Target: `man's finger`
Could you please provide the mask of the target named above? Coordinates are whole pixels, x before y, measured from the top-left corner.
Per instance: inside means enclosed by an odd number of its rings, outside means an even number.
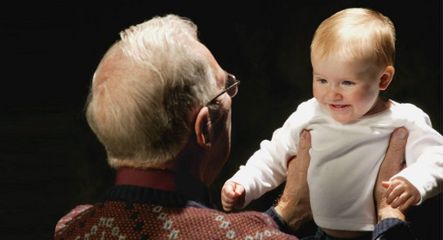
[[[392,192],[396,186],[395,182],[389,182],[390,178],[399,172],[404,168],[404,155],[408,132],[406,128],[401,127],[394,130],[390,138],[389,145],[382,163],[381,163],[376,183],[374,187],[374,198],[377,206],[376,206],[379,211],[382,210],[396,198]],[[382,185],[384,181],[390,185],[386,190],[386,184]],[[386,195],[389,199],[387,200]]]
[[[307,130],[303,130],[300,136],[299,147],[299,149],[303,151],[308,150],[311,148],[311,139],[310,132]]]
[[[392,135],[391,136],[388,149],[385,156],[385,159],[389,159],[391,161],[399,162],[398,161],[404,162],[405,151],[405,147],[407,140],[408,135],[408,131],[404,128],[403,127],[401,128],[395,129]]]
[[[391,135],[389,145],[383,161],[381,165],[378,178],[378,182],[383,181],[387,181],[393,176],[400,171],[405,167],[404,163],[405,155],[405,147],[407,140],[408,132],[405,128],[401,127],[394,130],[394,131]]]
[[[297,156],[290,161],[289,160],[288,173],[284,191],[275,208],[276,212],[284,219],[293,230],[297,229],[305,222],[313,218],[310,207],[309,190],[307,183],[307,172],[309,165],[310,158],[309,154],[309,150],[311,147],[311,139],[309,131],[304,130],[301,134],[299,143],[297,147]]]
[[[307,169],[309,165],[310,158],[309,151],[311,147],[311,139],[310,132],[306,130],[303,130],[300,136],[300,139],[298,147],[296,162],[296,164],[300,165],[299,171],[300,170],[303,172],[307,172]]]

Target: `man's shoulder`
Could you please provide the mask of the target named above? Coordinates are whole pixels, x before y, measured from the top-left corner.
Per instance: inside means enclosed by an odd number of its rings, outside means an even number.
[[[88,211],[88,210],[93,209],[94,205],[88,204],[82,204],[84,205],[79,205],[75,207],[67,213],[67,214],[60,218],[56,224],[55,229],[54,239],[58,239],[58,237],[64,234],[66,234],[65,232],[71,227],[76,220],[83,217]]]
[[[93,205],[85,204],[83,205],[79,205],[75,207],[65,215],[61,218],[60,218],[56,224],[55,228],[55,232],[59,232],[59,231],[67,226],[71,221],[87,211],[89,209],[93,207]]]

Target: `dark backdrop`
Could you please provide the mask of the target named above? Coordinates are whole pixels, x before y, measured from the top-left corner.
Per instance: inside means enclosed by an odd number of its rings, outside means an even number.
[[[441,50],[442,9],[440,0],[430,0],[411,3],[403,1],[318,1],[298,0],[296,4],[291,1],[268,1],[268,3],[223,1],[200,4],[181,1],[158,1],[154,4],[143,1],[108,3],[99,6],[77,3],[16,3],[0,10],[2,61],[0,112],[0,231],[3,239],[50,239],[57,219],[78,203],[92,203],[112,183],[113,171],[107,166],[104,152],[85,122],[83,108],[92,74],[101,57],[109,46],[118,38],[118,31],[159,14],[174,13],[191,18],[199,27],[201,41],[209,47],[223,68],[235,74],[242,82],[239,95],[233,101],[233,142],[231,158],[211,190],[216,201],[222,184],[257,148],[262,139],[271,137],[273,130],[279,127],[300,102],[311,97],[311,68],[309,58],[309,45],[314,31],[321,21],[344,7],[369,7],[379,10],[392,19],[397,28],[397,58],[395,78],[386,95],[400,102],[412,102],[426,111],[430,116],[435,128],[442,133],[442,71]],[[424,239],[442,239],[442,206],[441,195],[410,211],[410,219]],[[248,209],[263,210],[274,202],[279,193],[279,188],[251,204]]]

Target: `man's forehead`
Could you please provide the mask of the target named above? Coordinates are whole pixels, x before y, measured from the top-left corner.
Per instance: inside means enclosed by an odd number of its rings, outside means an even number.
[[[210,65],[214,72],[214,76],[215,76],[217,82],[217,86],[221,87],[224,86],[225,81],[226,77],[226,73],[225,72],[220,66],[213,55],[207,47],[201,43],[197,41],[198,46],[199,47],[195,49],[199,49],[204,56],[208,58],[209,62]]]

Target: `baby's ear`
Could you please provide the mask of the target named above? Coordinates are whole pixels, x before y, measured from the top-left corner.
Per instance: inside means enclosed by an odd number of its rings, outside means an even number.
[[[385,69],[385,70],[380,78],[379,88],[381,91],[386,90],[392,81],[395,73],[395,68],[392,66],[387,66]]]

